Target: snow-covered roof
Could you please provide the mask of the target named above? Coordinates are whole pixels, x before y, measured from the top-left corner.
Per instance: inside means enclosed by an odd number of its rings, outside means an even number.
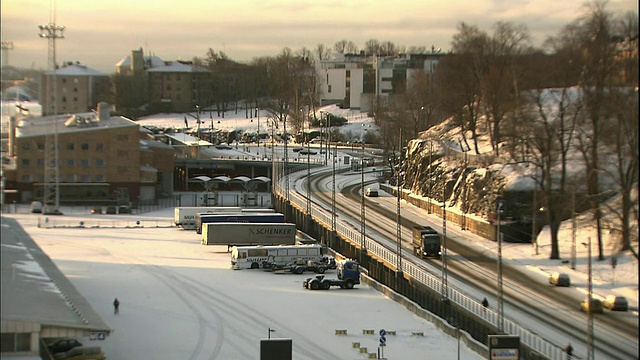
[[[203,72],[208,71],[204,68],[200,67],[191,64],[178,61],[168,62],[163,66],[154,67],[148,71],[151,72],[169,72],[173,73],[180,72],[184,73],[193,72]]]
[[[153,68],[163,66],[165,65],[165,62],[160,57],[153,55],[146,55],[148,56],[144,56],[144,62],[149,68]],[[119,61],[114,65],[117,67],[130,67],[131,65],[131,58],[130,54]]]
[[[108,76],[108,75],[97,70],[90,68],[86,66],[77,64],[72,64],[74,65],[70,65],[57,69],[55,72],[56,75],[71,76]],[[52,74],[49,71],[48,74]]]

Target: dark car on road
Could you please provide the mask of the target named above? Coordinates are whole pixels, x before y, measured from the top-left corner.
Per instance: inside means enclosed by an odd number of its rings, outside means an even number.
[[[71,338],[65,338],[63,339],[59,339],[55,341],[47,346],[51,354],[54,354],[66,352],[76,347],[82,346],[82,343],[75,339]]]
[[[318,152],[308,149],[303,149],[299,151],[300,156],[301,155],[316,155],[317,153]]]
[[[564,273],[555,272],[549,275],[549,283],[556,286],[565,287],[569,287],[571,284],[570,278],[568,274]]]
[[[232,147],[226,144],[219,144],[215,146],[216,149],[221,150],[231,150],[232,148]]]

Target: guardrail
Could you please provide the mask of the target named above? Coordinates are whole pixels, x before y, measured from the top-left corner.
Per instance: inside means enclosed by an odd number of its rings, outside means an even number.
[[[521,342],[534,350],[540,355],[552,359],[564,359],[565,355],[563,348],[544,339],[529,330],[523,328],[513,321],[503,317],[503,331],[508,334],[519,336]],[[453,302],[470,312],[492,324],[498,324],[499,317],[495,311],[486,308],[480,303],[448,283],[446,288],[449,301]],[[442,288],[442,283],[440,277],[426,272],[415,264],[412,259],[403,257],[402,264],[404,273],[435,291],[440,292]],[[398,261],[395,251],[387,248],[371,238],[364,236],[364,247],[370,253],[390,264],[394,264]],[[341,220],[337,220],[335,229],[338,234],[349,241],[362,247],[362,238],[360,230]],[[322,208],[312,203],[310,211],[310,215],[314,220],[330,229],[331,225],[331,214]],[[296,192],[289,192],[288,201],[305,210],[307,203],[307,198]],[[274,180],[273,193],[286,199],[282,185],[282,181],[290,181],[291,171],[285,176]],[[278,176],[277,172],[274,177]]]

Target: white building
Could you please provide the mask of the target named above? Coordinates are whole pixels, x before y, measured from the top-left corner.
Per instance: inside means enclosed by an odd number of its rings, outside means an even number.
[[[334,59],[321,61],[319,70],[322,84],[322,95],[320,101],[322,105],[336,103],[345,108],[358,109],[364,112],[372,110],[374,100],[376,96],[384,99],[394,94],[403,92],[411,80],[415,72],[420,71],[429,74],[434,73],[440,58],[446,54],[432,49],[432,52],[424,54],[404,54],[396,56],[374,56],[362,54],[351,55],[351,54],[340,55]]]

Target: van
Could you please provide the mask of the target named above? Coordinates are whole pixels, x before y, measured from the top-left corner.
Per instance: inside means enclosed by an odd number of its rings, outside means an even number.
[[[43,206],[42,202],[38,201],[32,201],[30,205],[30,212],[33,213],[42,213]]]
[[[378,197],[378,191],[377,189],[367,188],[365,195],[368,197]]]

